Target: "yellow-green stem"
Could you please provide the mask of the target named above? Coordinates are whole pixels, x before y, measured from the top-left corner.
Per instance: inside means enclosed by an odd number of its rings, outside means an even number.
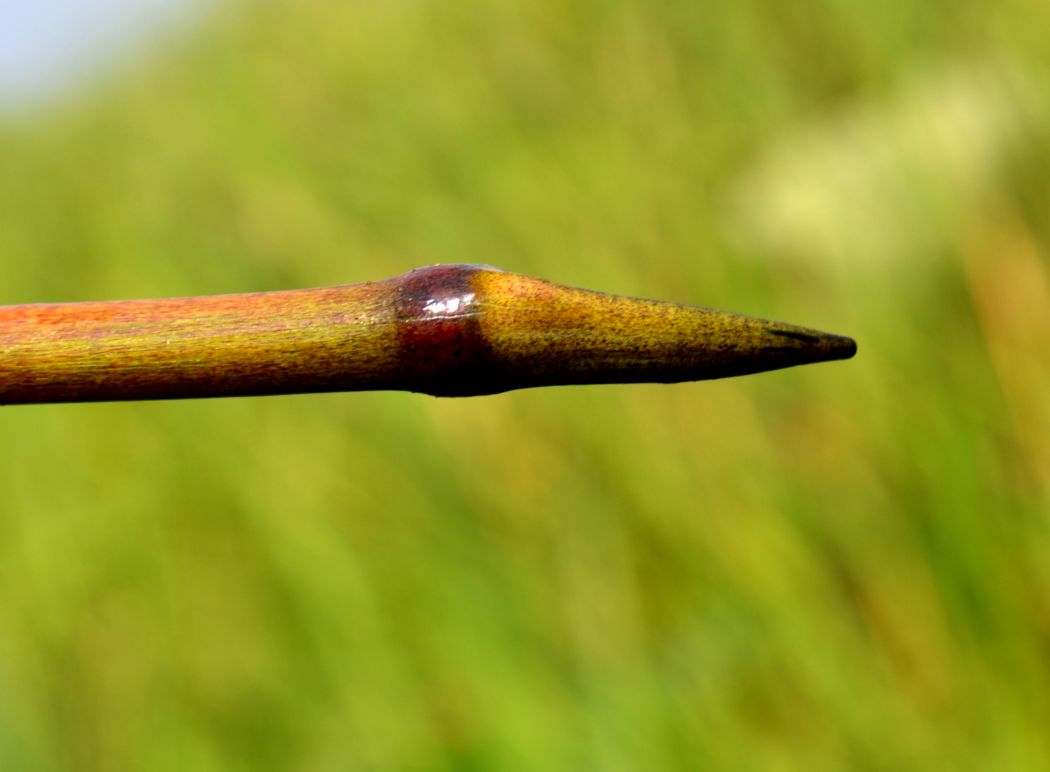
[[[416,391],[441,396],[472,396],[545,385],[626,382],[679,382],[732,376],[852,356],[857,348],[851,339],[799,327],[709,309],[618,296],[568,287],[484,266],[448,265],[423,268],[388,280],[308,290],[151,300],[0,306],[0,404],[155,399],[388,389]]]

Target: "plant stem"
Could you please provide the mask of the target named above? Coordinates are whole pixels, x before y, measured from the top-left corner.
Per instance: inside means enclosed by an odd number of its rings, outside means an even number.
[[[0,306],[0,400],[1,404],[185,398],[366,390],[406,390],[441,396],[473,396],[546,385],[631,382],[679,382],[732,376],[852,356],[857,348],[851,339],[789,325],[707,309],[575,289],[485,266],[445,265],[422,268],[388,280],[317,289],[168,299]]]

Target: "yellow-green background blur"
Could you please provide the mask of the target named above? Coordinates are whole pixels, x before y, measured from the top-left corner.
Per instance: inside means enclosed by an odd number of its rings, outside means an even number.
[[[7,770],[998,770],[1050,769],[1050,5],[1043,0],[993,2],[584,0],[286,2],[229,5],[63,102],[0,121],[0,303],[253,291],[373,280],[433,262],[484,262],[577,286],[731,309],[856,336],[856,360],[703,384],[553,388],[454,401],[397,392],[0,409],[0,768]]]

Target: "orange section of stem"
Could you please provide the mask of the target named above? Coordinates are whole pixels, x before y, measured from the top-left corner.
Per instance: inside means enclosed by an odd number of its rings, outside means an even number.
[[[396,349],[391,307],[392,285],[378,282],[313,290],[186,298],[0,307],[0,403],[153,399],[268,394],[386,387],[394,370]]]

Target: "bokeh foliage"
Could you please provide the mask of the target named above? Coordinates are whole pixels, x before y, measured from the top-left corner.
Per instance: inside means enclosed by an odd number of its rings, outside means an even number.
[[[205,18],[191,39],[162,46],[72,103],[6,119],[0,129],[0,299],[25,302],[263,290],[378,279],[430,262],[485,262],[585,287],[729,308],[857,336],[857,360],[699,385],[545,389],[463,401],[376,393],[170,403],[4,408],[0,413],[0,766],[4,769],[849,770],[1050,768],[1050,366],[1046,343],[1050,323],[1049,6],[1043,0],[734,2],[547,0],[483,2],[291,0],[224,7]]]

